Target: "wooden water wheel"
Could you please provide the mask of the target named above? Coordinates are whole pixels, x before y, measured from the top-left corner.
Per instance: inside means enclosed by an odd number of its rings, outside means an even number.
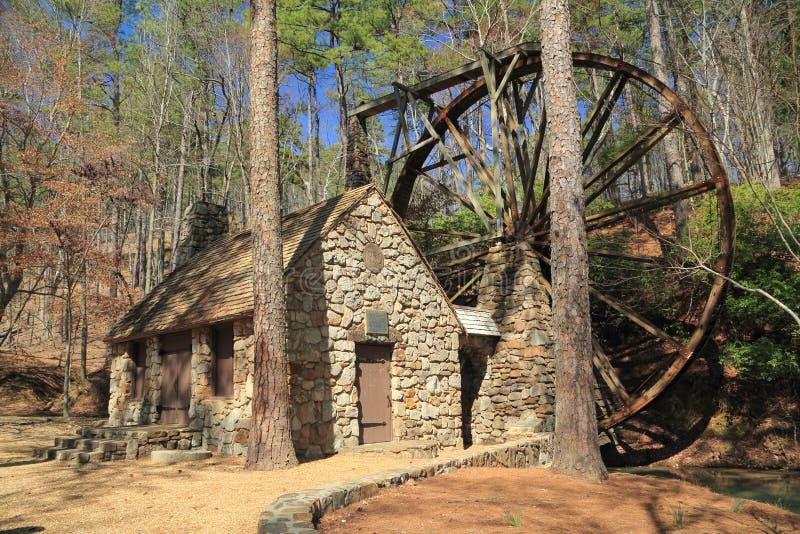
[[[601,429],[609,429],[640,411],[667,388],[707,339],[723,295],[725,280],[697,267],[701,263],[724,275],[731,269],[734,234],[734,219],[728,181],[717,151],[699,119],[668,86],[642,70],[619,59],[588,53],[573,53],[583,137],[584,182],[590,266],[594,360],[598,386],[597,405]],[[411,87],[394,84],[394,93],[361,106],[352,113],[361,120],[394,109],[397,125],[382,184],[394,207],[427,247],[428,257],[453,301],[470,304],[483,271],[483,260],[492,245],[528,241],[548,274],[549,242],[549,189],[547,121],[542,97],[540,48],[531,42],[494,55],[484,52],[479,60]],[[685,157],[682,184],[669,179],[663,157],[663,144],[667,135],[673,136]],[[457,227],[455,215],[467,211],[470,228]],[[690,212],[687,222],[676,225],[675,212]]]

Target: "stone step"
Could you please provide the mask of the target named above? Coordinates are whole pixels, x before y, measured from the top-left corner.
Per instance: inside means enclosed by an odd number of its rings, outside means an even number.
[[[56,458],[57,452],[67,450],[69,449],[67,447],[51,446],[44,447],[35,447],[33,451],[33,456],[37,458],[52,460]]]
[[[61,449],[55,452],[55,459],[66,463],[75,464],[97,463],[102,462],[105,460],[103,451],[87,451],[76,449]]]
[[[62,448],[74,448],[76,442],[79,438],[75,436],[60,436],[54,438],[54,446]]]
[[[69,461],[73,456],[82,451],[75,449],[62,449],[55,451],[55,459],[62,461]]]

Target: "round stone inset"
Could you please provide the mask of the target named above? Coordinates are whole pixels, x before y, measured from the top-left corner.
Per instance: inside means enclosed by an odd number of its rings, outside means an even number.
[[[367,269],[374,273],[378,273],[383,269],[384,263],[384,255],[381,247],[374,243],[368,243],[364,248],[363,252],[365,265]]]

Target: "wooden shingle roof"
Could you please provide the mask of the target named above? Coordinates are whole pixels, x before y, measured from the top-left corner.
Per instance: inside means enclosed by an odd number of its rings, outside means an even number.
[[[464,329],[464,332],[469,335],[480,335],[485,336],[500,337],[500,333],[490,311],[482,309],[467,306],[455,305],[454,307],[456,314]]]
[[[251,315],[253,310],[252,265],[252,238],[249,230],[234,235],[218,239],[173,272],[132,308],[112,327],[106,337],[106,342],[117,342],[150,336],[154,334],[178,331]],[[283,255],[284,269],[288,269],[296,261],[368,195],[379,194],[372,184],[347,191],[342,195],[285,216],[282,221]]]

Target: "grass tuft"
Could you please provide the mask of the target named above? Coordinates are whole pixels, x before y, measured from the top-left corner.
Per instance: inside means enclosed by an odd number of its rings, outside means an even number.
[[[676,529],[680,530],[684,528],[684,513],[681,506],[679,505],[674,507],[672,513],[673,517],[674,525]]]
[[[517,516],[511,512],[504,512],[504,516],[511,526],[517,528],[521,527],[521,519],[518,514]]]

